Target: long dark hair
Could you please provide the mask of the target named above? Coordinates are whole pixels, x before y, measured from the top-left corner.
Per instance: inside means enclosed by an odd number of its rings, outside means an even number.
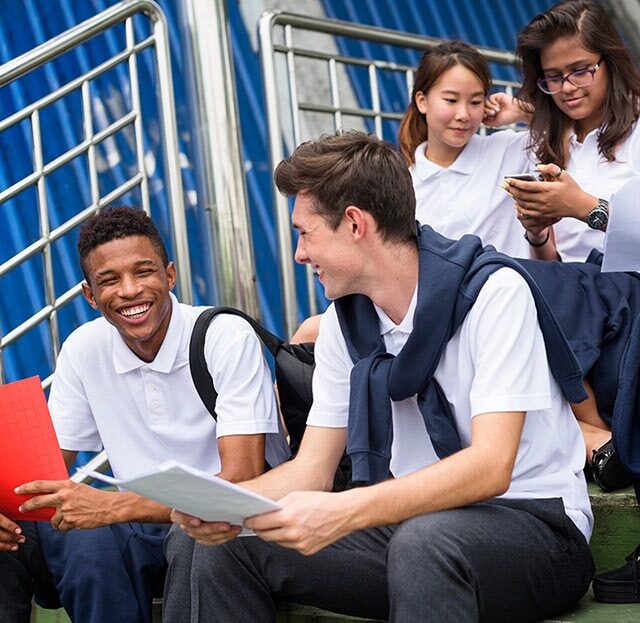
[[[590,0],[570,0],[558,4],[535,17],[519,34],[517,44],[517,54],[521,62],[523,74],[523,84],[518,94],[520,99],[533,105],[535,110],[530,126],[531,139],[529,147],[542,163],[555,163],[565,167],[568,154],[563,140],[567,131],[574,124],[573,120],[559,110],[551,97],[538,89],[536,82],[542,75],[540,52],[560,37],[578,36],[583,47],[601,56],[605,64],[609,78],[609,84],[603,108],[603,120],[598,137],[599,153],[609,161],[615,160],[615,149],[630,133],[640,113],[640,73],[634,63],[629,51],[602,7]]]
[[[487,61],[481,53],[472,46],[462,41],[455,40],[442,43],[426,51],[422,56],[415,74],[414,84],[409,105],[401,122],[399,133],[399,143],[401,152],[408,165],[414,164],[415,149],[428,138],[428,128],[424,115],[418,110],[415,100],[416,94],[420,92],[426,94],[436,81],[448,70],[458,65],[465,67],[475,74],[482,84],[486,96],[489,92],[491,87],[490,73]]]

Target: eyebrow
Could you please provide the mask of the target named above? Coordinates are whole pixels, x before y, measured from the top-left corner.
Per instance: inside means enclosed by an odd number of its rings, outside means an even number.
[[[454,90],[448,89],[441,91],[442,94],[445,94],[460,95],[460,92]],[[472,96],[482,96],[484,95],[484,91],[479,91],[472,93]]]
[[[591,61],[587,59],[583,59],[581,60],[577,60],[570,63],[565,67],[568,69],[572,69],[573,67],[587,65],[585,66],[593,65],[597,64],[597,61]],[[554,67],[546,68],[543,67],[542,70],[544,73],[549,72],[553,72],[562,73],[562,70]]]

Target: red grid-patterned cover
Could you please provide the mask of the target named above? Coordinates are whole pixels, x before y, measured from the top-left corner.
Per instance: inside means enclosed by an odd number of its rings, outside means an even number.
[[[45,508],[27,513],[18,512],[18,507],[31,496],[16,495],[13,491],[16,486],[35,480],[66,480],[68,476],[55,433],[39,378],[33,377],[0,386],[0,513],[14,520],[50,520],[55,509]]]

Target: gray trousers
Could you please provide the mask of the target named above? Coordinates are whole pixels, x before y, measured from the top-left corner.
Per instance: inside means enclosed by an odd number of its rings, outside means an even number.
[[[561,500],[492,500],[467,507],[417,516],[398,525],[365,530],[352,534],[310,557],[255,538],[238,538],[224,546],[208,547],[195,544],[183,534],[172,533],[168,555],[192,560],[189,586],[173,587],[165,597],[172,615],[171,623],[194,622],[274,622],[277,601],[283,600],[318,607],[343,614],[402,622],[526,622],[548,618],[572,607],[586,592],[595,569],[586,540],[565,513]]]

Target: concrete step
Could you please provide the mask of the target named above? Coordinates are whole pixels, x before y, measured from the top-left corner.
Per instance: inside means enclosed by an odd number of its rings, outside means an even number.
[[[640,542],[640,510],[632,487],[621,491],[606,493],[602,491],[593,483],[589,483],[589,491],[594,517],[594,529],[590,544],[598,573],[618,567],[624,563],[624,559]]]
[[[595,521],[595,525],[591,542],[597,573],[617,567],[624,563],[624,558],[640,543],[640,511],[632,488],[610,493],[603,493],[595,484],[590,483],[589,490]],[[622,604],[618,605],[602,604],[595,601],[590,590],[574,610],[548,623],[638,623],[640,619],[640,604]],[[283,604],[278,610],[277,623],[375,623],[371,620],[344,616],[314,608],[292,604]],[[71,623],[63,610],[43,610],[34,606],[31,623]],[[154,607],[154,621],[161,622],[161,608],[159,600]]]

